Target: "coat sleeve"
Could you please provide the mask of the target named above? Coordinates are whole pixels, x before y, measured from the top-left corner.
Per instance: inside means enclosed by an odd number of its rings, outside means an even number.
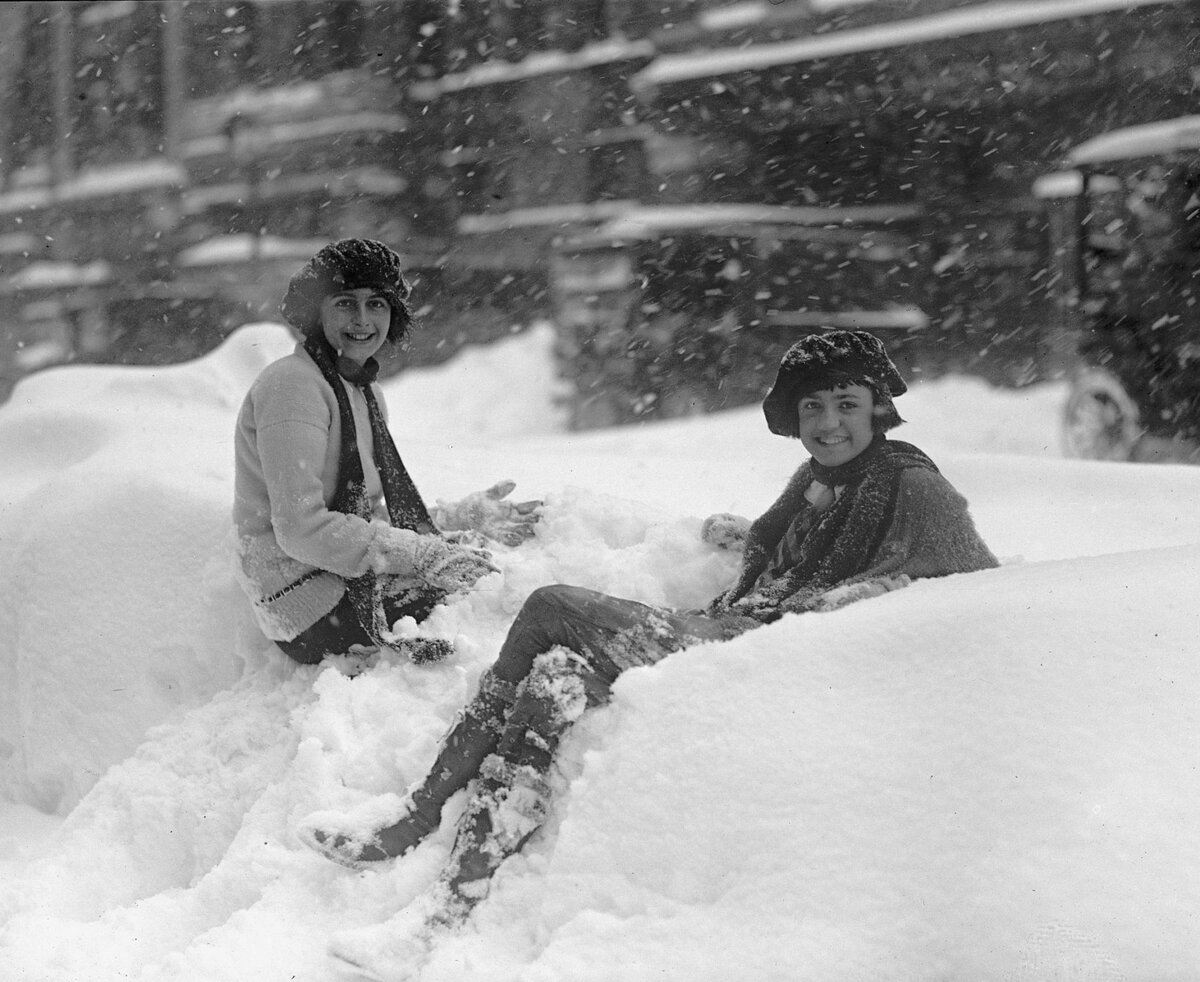
[[[329,509],[326,502],[323,478],[327,463],[333,416],[314,379],[290,377],[285,385],[268,386],[255,395],[256,445],[270,504],[270,521],[280,549],[291,558],[351,579],[362,575],[370,568],[386,526]]]
[[[896,509],[884,540],[869,567],[829,587],[802,589],[780,603],[781,611],[801,611],[813,609],[825,592],[867,581],[904,575],[912,579],[941,576],[996,567],[999,563],[979,535],[971,518],[965,498],[939,473],[923,468],[908,468],[901,473]]]

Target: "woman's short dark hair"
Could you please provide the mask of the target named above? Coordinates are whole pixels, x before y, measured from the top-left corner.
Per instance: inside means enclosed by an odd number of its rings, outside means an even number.
[[[377,241],[357,238],[340,240],[324,247],[292,277],[281,306],[281,312],[287,322],[305,337],[321,330],[321,303],[331,294],[363,288],[373,289],[388,301],[391,311],[387,340],[394,343],[404,340],[414,325],[409,301],[410,287],[403,274],[400,257],[394,250]]]
[[[890,394],[873,379],[868,377],[857,377],[836,372],[809,380],[809,384],[795,386],[790,394],[791,410],[791,420],[787,425],[795,430],[787,435],[799,437],[797,411],[800,399],[817,391],[835,390],[854,385],[865,387],[871,392],[873,404],[872,428],[874,433],[885,433],[903,423]]]

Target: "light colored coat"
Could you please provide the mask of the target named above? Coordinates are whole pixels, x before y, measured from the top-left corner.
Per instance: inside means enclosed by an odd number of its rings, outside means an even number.
[[[243,587],[252,600],[260,626],[271,640],[291,640],[334,608],[346,590],[345,580],[363,575],[372,565],[388,522],[381,480],[373,458],[371,431],[365,397],[356,386],[344,383],[350,399],[368,499],[373,508],[373,521],[329,509],[337,486],[341,426],[335,394],[301,344],[293,353],[267,366],[252,385],[239,412],[235,434],[235,488],[233,519],[238,538]],[[383,395],[375,385],[375,395],[386,417]]]

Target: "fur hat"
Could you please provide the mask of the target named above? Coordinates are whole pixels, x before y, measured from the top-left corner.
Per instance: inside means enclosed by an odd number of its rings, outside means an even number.
[[[333,293],[361,288],[373,288],[387,299],[391,308],[391,317],[387,339],[393,342],[402,340],[412,326],[411,312],[407,300],[411,289],[402,272],[400,258],[396,252],[378,241],[357,238],[340,240],[324,247],[292,277],[281,306],[281,312],[288,323],[305,336],[320,328],[320,310],[323,299]]]
[[[878,338],[866,331],[830,331],[825,333],[809,335],[792,345],[782,358],[775,382],[762,404],[770,432],[785,436],[798,437],[797,403],[801,396],[817,391],[853,384],[864,385],[872,390],[880,417],[879,432],[886,431],[902,422],[891,399],[906,392],[908,387]]]

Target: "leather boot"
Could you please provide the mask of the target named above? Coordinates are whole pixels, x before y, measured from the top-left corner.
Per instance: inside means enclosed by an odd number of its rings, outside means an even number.
[[[463,922],[477,903],[486,897],[492,876],[504,860],[518,851],[546,820],[550,802],[549,772],[561,738],[588,705],[588,693],[579,661],[564,652],[553,652],[540,657],[529,677],[521,684],[497,753],[486,758],[481,769],[481,780],[461,819],[452,853],[436,889],[441,898],[431,924],[451,927]]]
[[[483,765],[484,776],[461,819],[451,856],[436,888],[439,902],[430,922],[432,926],[453,928],[464,922],[476,905],[487,896],[492,876],[506,859],[517,852],[544,823],[549,813],[550,787],[545,775],[531,766],[516,766],[493,754]]]
[[[380,829],[366,842],[344,835],[319,829],[312,830],[309,844],[334,861],[353,868],[402,856],[413,849],[439,826],[441,811],[447,800],[477,776],[482,762],[496,748],[514,697],[514,686],[488,672],[481,677],[478,693],[461,712],[440,744],[439,752],[426,777],[406,794],[404,814],[394,824]]]

